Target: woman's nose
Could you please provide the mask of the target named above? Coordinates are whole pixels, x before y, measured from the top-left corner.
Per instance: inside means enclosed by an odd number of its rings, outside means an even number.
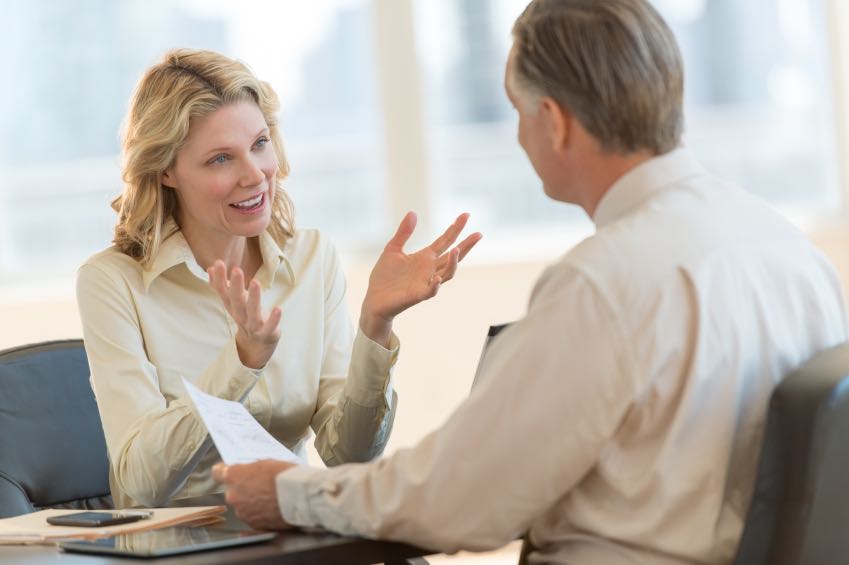
[[[264,180],[265,176],[260,166],[252,159],[247,159],[243,168],[241,178],[241,184],[244,186],[255,186],[259,184]]]

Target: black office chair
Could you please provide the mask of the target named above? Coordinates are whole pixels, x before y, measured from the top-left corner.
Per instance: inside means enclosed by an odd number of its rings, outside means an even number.
[[[0,351],[0,518],[16,516],[45,508],[103,509],[112,507],[108,478],[108,462],[105,442],[96,404],[89,380],[89,370],[82,339],[33,344]]]
[[[777,387],[771,399],[755,489],[735,565],[830,565],[849,562],[849,342],[819,353],[788,377]]]

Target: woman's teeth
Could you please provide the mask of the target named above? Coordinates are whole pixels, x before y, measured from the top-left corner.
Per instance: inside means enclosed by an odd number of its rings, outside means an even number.
[[[243,210],[248,210],[256,207],[261,204],[263,199],[264,193],[261,193],[255,197],[238,203],[232,204],[230,205],[236,208]]]

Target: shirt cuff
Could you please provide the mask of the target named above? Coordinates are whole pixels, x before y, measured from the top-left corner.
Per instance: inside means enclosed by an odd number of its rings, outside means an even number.
[[[311,504],[311,496],[318,496],[323,490],[321,486],[322,476],[327,474],[326,470],[314,468],[302,465],[290,468],[276,476],[276,489],[278,505],[282,517],[290,525],[302,527],[314,527],[319,525],[320,521],[319,517],[313,512]],[[324,486],[334,488],[334,483]]]
[[[393,370],[398,357],[400,346],[399,340],[394,332],[390,333],[389,350],[369,338],[358,327],[352,350],[351,363],[349,377],[345,380],[346,396],[361,406],[372,407],[382,403],[387,407],[391,407],[393,394],[392,379]]]

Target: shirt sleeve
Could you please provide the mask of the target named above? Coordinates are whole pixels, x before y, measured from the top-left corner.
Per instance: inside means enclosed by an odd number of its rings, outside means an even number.
[[[369,464],[346,465],[326,470],[296,467],[277,476],[278,503],[285,521],[299,526],[321,526],[340,533],[408,542],[440,551],[483,550],[499,547],[524,533],[533,521],[564,496],[591,469],[626,413],[635,388],[627,372],[630,350],[622,340],[611,309],[587,281],[575,274],[540,282],[526,317],[500,333],[484,359],[479,381],[469,398],[454,412],[444,426],[425,437],[417,446]]]
[[[358,327],[352,344],[353,327],[346,306],[346,283],[336,251],[329,245],[325,268],[326,300],[324,356],[315,413],[311,423],[316,434],[315,447],[325,464],[333,466],[343,463],[368,461],[382,453],[391,432],[397,403],[397,396],[392,385],[393,369],[398,356],[399,344],[397,336],[392,332],[388,349],[369,339]]]
[[[187,397],[166,399],[160,390],[157,368],[147,357],[139,318],[128,282],[95,265],[85,265],[79,271],[77,281],[77,298],[92,381],[104,430],[114,478],[121,491],[140,504],[153,507],[164,505],[182,486],[201,458],[211,446],[206,429]],[[241,401],[256,383],[260,372],[246,368],[239,359],[234,339],[231,339],[194,383],[207,393],[226,399]]]

